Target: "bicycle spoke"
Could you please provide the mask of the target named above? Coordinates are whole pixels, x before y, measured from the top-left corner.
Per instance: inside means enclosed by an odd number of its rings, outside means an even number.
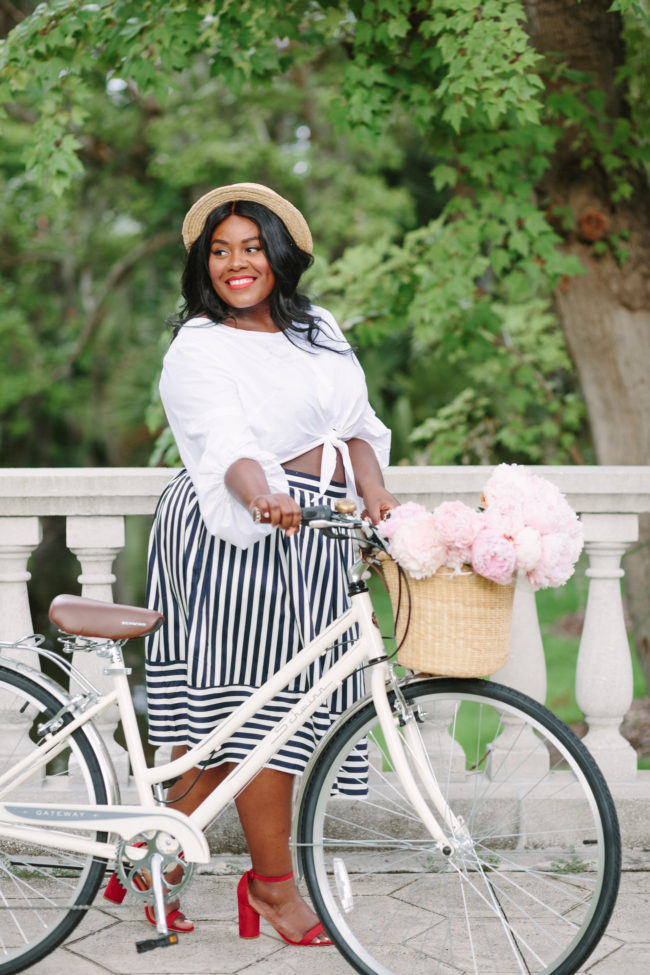
[[[83,917],[84,907],[92,901],[104,873],[104,863],[91,857],[57,850],[55,855],[46,843],[47,828],[33,827],[18,841],[0,836],[0,975],[12,973],[33,964],[54,948],[70,933]],[[76,731],[61,745],[57,755],[44,759],[34,730],[60,710],[62,702],[27,676],[0,665],[0,700],[5,719],[23,730],[10,754],[4,753],[0,760],[0,774],[6,773],[14,762],[31,757],[32,763],[16,785],[10,774],[6,776],[2,794],[5,801],[32,801],[32,796],[40,792],[46,765],[51,791],[69,789],[69,767],[74,766],[75,794],[79,800],[94,804],[106,802],[106,792],[93,747],[82,728]]]

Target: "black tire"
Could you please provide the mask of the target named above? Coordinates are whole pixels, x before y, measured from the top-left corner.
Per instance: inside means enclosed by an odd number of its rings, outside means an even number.
[[[87,856],[47,848],[35,838],[28,843],[3,836],[0,830],[0,975],[17,972],[34,964],[56,948],[76,927],[98,891],[105,871],[106,861]],[[10,735],[5,734],[0,742],[0,776],[18,760],[38,748],[37,725],[48,720],[61,709],[60,701],[26,675],[0,665],[0,723],[12,725]],[[82,728],[72,734],[68,748],[56,758],[48,769],[47,796],[44,801],[106,803],[107,795],[102,774],[91,744]],[[43,769],[17,787],[9,785],[0,789],[0,802],[33,802],[43,798]],[[58,780],[64,788],[72,784],[71,789],[59,793],[56,786]],[[68,764],[71,759],[74,780],[71,784]],[[97,833],[94,838],[105,839],[106,833]],[[75,831],[65,830],[73,837]]]
[[[573,975],[589,956],[605,930],[615,904],[620,874],[620,838],[613,800],[598,767],[578,738],[544,706],[513,690],[487,680],[429,679],[409,681],[401,688],[407,703],[420,708],[424,719],[416,724],[443,794],[456,815],[464,818],[466,838],[451,857],[444,857],[404,797],[377,729],[378,721],[372,700],[343,720],[315,759],[303,792],[297,820],[298,851],[314,906],[325,928],[349,963],[362,975],[449,972],[508,975]],[[346,756],[366,738],[371,769],[366,794],[353,798],[331,796],[331,787]]]

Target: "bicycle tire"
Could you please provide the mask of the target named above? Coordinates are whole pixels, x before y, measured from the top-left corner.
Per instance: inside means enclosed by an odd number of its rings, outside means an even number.
[[[455,814],[463,817],[470,839],[450,857],[444,857],[403,795],[377,731],[378,719],[371,699],[341,721],[314,759],[297,814],[296,843],[310,894],[325,929],[352,967],[363,975],[432,972],[513,975],[573,975],[594,950],[611,916],[618,890],[621,856],[617,817],[609,790],[591,755],[574,734],[545,707],[513,689],[489,681],[433,678],[405,682],[402,695],[427,715],[418,727],[441,789]],[[354,799],[331,796],[331,787],[347,754],[366,740],[369,748],[368,794]]]
[[[26,842],[3,837],[0,833],[0,975],[10,975],[34,964],[52,951],[65,940],[80,922],[100,887],[106,866],[106,860],[48,848],[37,840]],[[61,710],[61,701],[27,676],[0,665],[0,722],[11,724],[11,734],[2,738],[12,746],[10,754],[0,752],[0,775],[20,758],[38,748],[37,725],[48,720]],[[100,767],[88,737],[82,727],[71,734],[68,748],[52,762],[47,779],[48,801],[74,801],[83,791],[84,801],[93,804],[107,804],[107,793]],[[43,798],[43,769],[39,769],[30,779],[15,787],[5,786],[2,790],[0,802],[36,801]],[[69,789],[71,759],[75,787],[56,798],[56,783],[59,778],[63,787]],[[97,832],[94,838],[105,839],[106,833]],[[66,713],[64,721],[70,722],[73,718]]]

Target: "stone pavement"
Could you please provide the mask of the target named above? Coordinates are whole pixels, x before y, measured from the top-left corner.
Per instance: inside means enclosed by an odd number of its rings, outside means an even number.
[[[134,903],[128,899],[121,907],[110,904],[100,897],[68,941],[48,958],[29,969],[31,975],[178,975],[301,975],[348,975],[352,970],[335,948],[309,949],[288,946],[263,922],[260,938],[253,940],[240,940],[237,935],[236,888],[237,878],[249,864],[246,857],[218,856],[213,858],[210,868],[196,875],[183,900],[185,911],[198,924],[195,932],[182,938],[179,945],[140,954],[135,951],[134,942],[154,935],[154,929],[141,920],[132,918]],[[628,850],[624,857],[622,881],[617,906],[607,931],[591,958],[578,975],[646,975],[650,968],[650,851]]]

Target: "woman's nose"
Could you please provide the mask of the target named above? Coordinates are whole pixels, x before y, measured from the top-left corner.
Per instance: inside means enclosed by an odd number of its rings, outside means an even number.
[[[243,251],[234,251],[230,256],[230,265],[231,269],[238,269],[246,266],[248,262],[247,254]]]

